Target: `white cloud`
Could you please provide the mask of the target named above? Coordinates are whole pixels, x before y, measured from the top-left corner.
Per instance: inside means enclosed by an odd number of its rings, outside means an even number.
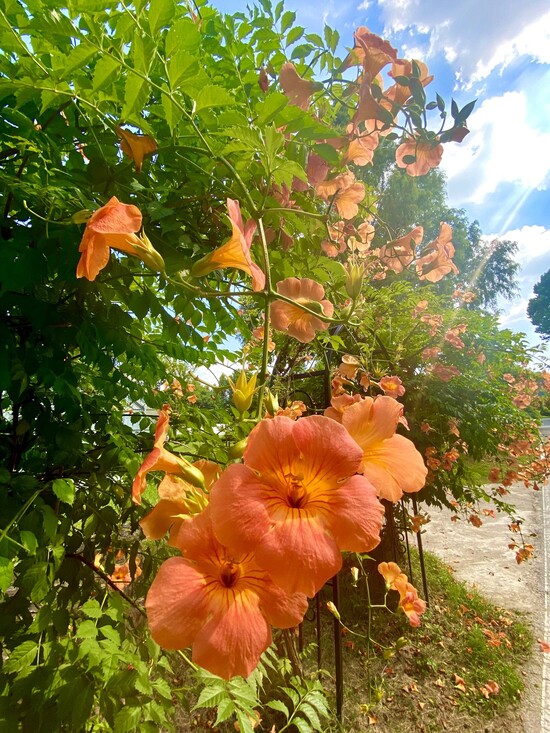
[[[468,124],[472,131],[460,145],[446,145],[442,165],[449,179],[449,195],[452,202],[469,202],[481,204],[493,193],[502,182],[518,185],[527,196],[531,190],[543,188],[550,172],[550,131],[537,130],[533,125],[534,120],[530,119],[526,93],[522,91],[514,91],[486,99],[469,119]]]
[[[550,63],[550,14],[547,0],[462,0],[458,3],[444,3],[439,0],[378,0],[387,33],[395,33],[410,28],[424,31],[429,28],[429,55],[443,53],[447,59],[455,61],[455,71],[458,79],[468,85],[487,77],[494,69],[508,65],[517,57],[525,54],[542,63]]]
[[[518,281],[520,291],[519,299],[511,303],[506,301],[498,303],[502,312],[499,320],[501,325],[516,331],[524,332],[533,344],[541,340],[536,334],[527,314],[528,301],[533,297],[533,288],[540,278],[550,267],[550,229],[537,225],[530,225],[507,231],[503,234],[484,237],[490,241],[496,237],[507,240],[515,241],[519,244],[516,260],[521,266]]]

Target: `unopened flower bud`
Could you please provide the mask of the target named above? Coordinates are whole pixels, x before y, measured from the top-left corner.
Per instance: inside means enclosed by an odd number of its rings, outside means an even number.
[[[352,566],[350,570],[352,577],[352,583],[353,587],[357,587],[358,580],[359,576],[359,568]]]
[[[350,298],[355,301],[361,293],[365,274],[364,265],[362,262],[350,259],[344,267],[346,274],[345,287],[346,291]]]
[[[156,272],[165,272],[165,264],[163,258],[155,249],[146,234],[143,232],[138,238],[141,244],[140,247],[136,246],[136,254],[150,269]]]
[[[228,449],[228,456],[232,459],[242,458],[248,442],[248,438],[245,438],[233,445]]]
[[[326,605],[329,612],[338,620],[340,620],[340,614],[334,603],[330,601],[328,601]]]
[[[233,402],[238,411],[241,413],[245,412],[250,409],[255,391],[256,385],[257,374],[253,374],[247,381],[246,373],[242,370],[235,384],[230,378],[229,381],[233,394]]]
[[[275,416],[279,409],[279,405],[278,401],[277,396],[273,394],[270,390],[266,390],[268,391],[264,397],[264,406],[267,412],[271,416]]]
[[[190,463],[185,458],[178,457],[178,461],[180,468],[179,476],[192,485],[204,491],[206,489],[204,475],[198,468]]]
[[[71,221],[76,224],[82,224],[87,222],[93,212],[87,209],[83,209],[85,210],[80,210],[74,213],[71,217]]]

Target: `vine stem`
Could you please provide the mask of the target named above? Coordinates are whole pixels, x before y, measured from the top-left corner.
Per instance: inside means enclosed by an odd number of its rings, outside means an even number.
[[[36,491],[27,501],[23,506],[16,514],[3,530],[0,534],[0,543],[3,541],[14,524],[16,524],[24,515],[28,509],[43,490],[42,488]]]
[[[75,559],[87,566],[107,583],[112,589],[116,591],[142,615],[146,618],[146,613],[144,608],[138,604],[130,597],[114,582],[110,578],[107,574],[92,562],[79,553],[67,553],[64,557]]]
[[[273,296],[269,256],[267,242],[262,218],[260,217],[258,220],[266,281],[264,315],[264,332],[262,350],[262,360],[260,372],[260,383],[257,410],[257,418],[261,420],[263,408],[263,400],[265,392],[269,355],[270,325],[270,318],[271,300]]]

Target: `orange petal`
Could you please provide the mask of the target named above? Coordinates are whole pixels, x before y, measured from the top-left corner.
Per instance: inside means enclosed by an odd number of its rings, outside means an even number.
[[[258,664],[261,654],[268,648],[272,641],[271,630],[259,607],[259,599],[253,593],[240,593],[223,613],[214,614],[198,635],[194,644],[192,657],[193,661],[211,672],[225,679],[238,675],[247,678]]]
[[[287,62],[281,68],[279,76],[279,81],[285,95],[289,98],[289,102],[303,110],[307,110],[309,106],[309,101],[317,86],[314,82],[308,81],[299,76],[295,68],[294,64]]]
[[[203,576],[184,559],[180,557],[173,557],[164,562],[161,566],[152,584],[146,599],[146,609],[152,637],[158,644],[167,649],[185,648],[193,643],[197,634],[205,622],[209,611]]]
[[[157,540],[163,538],[170,529],[170,541],[167,543],[175,547],[175,537],[183,521],[182,517],[177,515],[187,514],[187,508],[184,503],[162,499],[156,504],[153,510],[144,517],[139,522],[144,534],[147,539]]]
[[[370,482],[362,476],[354,476],[331,492],[327,524],[341,551],[362,552],[368,552],[376,547],[379,543],[384,514],[384,508],[377,498],[375,489]]]
[[[344,412],[342,418],[342,423],[347,429],[352,437],[364,451],[370,446],[393,436],[397,428],[399,418],[402,413],[404,407],[393,398],[379,395],[375,400],[369,397],[349,406]]]
[[[394,502],[399,500],[404,492],[411,493],[419,490],[424,486],[427,473],[427,469],[421,455],[410,440],[400,435],[394,435],[393,437],[369,447],[365,450],[363,462],[363,473],[369,479],[376,489],[379,497]]]
[[[116,129],[117,134],[121,141],[121,148],[125,154],[129,156],[135,163],[138,174],[141,170],[144,157],[148,154],[154,153],[158,147],[156,141],[149,135],[136,134],[117,126]]]

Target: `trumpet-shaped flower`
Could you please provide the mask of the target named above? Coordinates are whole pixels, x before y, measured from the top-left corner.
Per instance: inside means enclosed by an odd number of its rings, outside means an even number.
[[[265,285],[265,275],[258,265],[253,262],[250,255],[252,240],[257,226],[255,221],[250,219],[244,225],[239,202],[228,198],[227,203],[228,214],[232,227],[232,237],[220,247],[208,254],[196,263],[191,270],[192,276],[201,277],[215,270],[229,268],[234,268],[243,271],[252,277],[252,287],[255,292],[263,289]]]
[[[255,551],[258,564],[269,573],[275,582],[288,593],[303,592],[312,597],[342,566],[341,550],[368,552],[378,544],[383,512],[374,489],[366,478],[355,475],[361,461],[361,450],[340,425],[322,416],[310,416],[294,421],[283,416],[260,422],[252,431],[244,455],[244,465],[235,464],[228,467],[212,488],[210,504],[215,534],[221,542],[241,552]]]
[[[416,492],[424,486],[427,471],[421,455],[410,440],[395,433],[403,408],[394,398],[385,395],[374,398],[367,397],[360,401],[350,404],[342,411],[341,422],[364,452],[359,471],[365,475],[374,486],[379,496],[393,502],[398,501],[404,492]]]
[[[457,275],[459,271],[452,259],[455,253],[455,248],[452,242],[452,228],[446,222],[441,222],[440,227],[440,231],[437,238],[427,245],[423,250],[420,257],[416,263],[417,274],[421,280],[426,280],[433,283],[437,282],[451,272]]]
[[[396,162],[398,167],[405,168],[408,175],[415,177],[422,176],[428,173],[430,169],[437,167],[441,161],[443,153],[443,145],[426,141],[409,140],[399,146],[396,151]],[[407,156],[415,159],[404,161]]]
[[[426,609],[426,602],[419,598],[416,588],[409,582],[405,574],[402,574],[393,581],[393,588],[399,592],[400,598],[399,606],[403,611],[407,617],[411,626],[416,628],[420,626],[420,615],[424,613]]]
[[[146,236],[139,237],[136,233],[142,227],[142,214],[136,206],[121,203],[116,197],[112,197],[104,206],[94,212],[86,222],[86,227],[79,248],[81,254],[76,273],[77,278],[84,277],[91,281],[95,280],[98,274],[108,264],[110,253],[110,248],[116,249],[139,258],[154,271],[164,271],[164,263],[159,253],[154,249]]]
[[[316,331],[328,328],[329,324],[314,315],[303,310],[300,305],[304,306],[328,317],[332,317],[334,310],[333,304],[324,298],[325,293],[322,285],[308,278],[299,279],[291,277],[277,283],[277,292],[282,295],[295,301],[298,305],[278,300],[273,303],[271,309],[272,326],[277,330],[284,331],[303,343],[308,343],[314,339]]]
[[[383,562],[378,565],[378,571],[384,579],[387,590],[394,589],[396,580],[403,578],[407,581],[407,576],[403,574],[399,566],[394,562]]]
[[[279,81],[284,93],[288,98],[290,103],[304,110],[308,109],[311,97],[316,90],[322,88],[318,83],[301,78],[295,68],[294,64],[287,62],[281,68],[279,77]]]
[[[379,253],[379,257],[383,264],[394,272],[398,273],[402,272],[404,268],[409,266],[415,257],[416,248],[422,240],[423,236],[423,226],[417,226],[413,230],[399,238],[388,243],[381,247]]]
[[[136,134],[117,126],[116,131],[121,142],[120,145],[123,152],[135,162],[137,172],[140,173],[145,155],[154,153],[158,147],[154,138],[148,135]]]
[[[237,675],[249,676],[256,666],[261,655],[272,642],[271,627],[288,628],[300,623],[307,608],[307,597],[300,593],[289,594],[276,585],[265,570],[259,567],[253,552],[242,552],[229,549],[218,541],[212,531],[210,507],[200,514],[183,524],[178,535],[177,545],[185,557],[173,557],[164,562],[152,584],[146,599],[146,608],[152,636],[163,648],[180,649],[192,645],[192,660],[214,674],[227,679]]]
[[[205,489],[204,477],[199,469],[183,458],[167,451],[163,446],[168,433],[169,425],[170,406],[165,404],[160,413],[156,428],[154,442],[154,448],[142,463],[134,480],[132,488],[132,500],[137,504],[141,504],[141,496],[146,488],[146,476],[151,471],[161,471],[184,479],[199,489]]]
[[[176,539],[180,528],[185,519],[199,513],[204,509],[208,501],[207,493],[186,481],[178,476],[167,473],[161,482],[158,489],[159,500],[151,512],[140,520],[140,525],[145,536],[149,539],[161,539],[169,531],[168,545],[176,546]],[[206,460],[200,460],[191,464],[201,472],[204,477],[206,492],[207,492],[220,475],[221,469],[220,465]]]

